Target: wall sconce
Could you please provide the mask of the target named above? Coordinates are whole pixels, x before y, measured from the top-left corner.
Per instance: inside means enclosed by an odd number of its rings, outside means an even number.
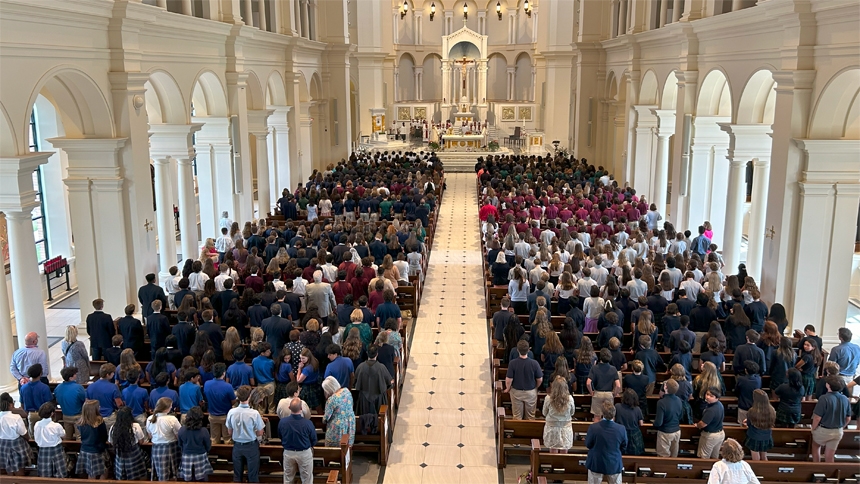
[[[463,10],[464,20],[467,20],[468,18],[468,7],[467,3],[464,3]]]
[[[401,20],[402,19],[403,19],[407,13],[408,9],[408,5],[407,1],[404,0],[400,13]]]
[[[434,1],[431,5],[430,10],[430,14],[429,18],[432,22],[435,16],[436,10],[435,2]]]
[[[498,17],[498,18],[501,22],[502,19],[501,6],[500,2],[497,1],[496,10]]]
[[[525,0],[524,5],[524,11],[528,17],[531,17],[532,13],[530,5],[528,0]]]

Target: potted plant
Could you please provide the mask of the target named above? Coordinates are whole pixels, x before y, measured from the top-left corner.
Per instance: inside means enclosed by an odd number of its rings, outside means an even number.
[[[428,144],[428,148],[432,151],[438,151],[440,150],[440,146],[438,142],[431,142]]]
[[[490,152],[494,152],[499,150],[499,144],[497,140],[493,140],[489,142],[487,147]]]

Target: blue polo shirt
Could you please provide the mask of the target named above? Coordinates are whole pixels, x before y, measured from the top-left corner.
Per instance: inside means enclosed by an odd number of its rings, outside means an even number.
[[[395,303],[390,303],[386,302],[379,305],[376,310],[376,317],[378,320],[380,326],[384,326],[384,325],[388,318],[392,318],[396,319],[401,317],[401,312],[399,308]]]
[[[55,388],[54,395],[64,415],[71,416],[80,415],[82,406],[86,399],[86,391],[83,386],[74,381],[68,381],[60,384]]]
[[[142,388],[135,384],[136,385],[130,385],[122,391],[122,397],[125,405],[131,408],[133,416],[137,416],[143,414],[145,411],[144,404],[148,401],[149,395],[148,391],[144,388]]]
[[[203,394],[200,386],[190,381],[188,381],[181,385],[179,389],[179,402],[180,412],[183,414],[187,413],[192,407],[201,405],[199,404],[203,399]]]
[[[845,342],[833,347],[830,352],[829,361],[834,361],[838,363],[840,367],[840,375],[853,377],[860,362],[860,346],[849,342]]]
[[[155,409],[157,403],[160,398],[165,397],[169,398],[173,401],[172,408],[175,411],[178,407],[179,397],[178,393],[174,390],[170,389],[166,386],[152,389],[149,396],[149,401],[150,409]]]
[[[226,374],[234,390],[238,389],[241,385],[250,385],[250,380],[253,376],[253,369],[243,361],[233,363],[226,369]]]
[[[209,381],[215,379],[214,374],[210,371],[204,371],[204,367],[200,366],[198,367],[201,377],[201,383],[204,384]]]
[[[86,392],[88,399],[99,401],[100,409],[100,413],[102,417],[109,417],[117,408],[115,399],[122,399],[122,396],[117,386],[112,382],[102,378],[88,385]]]
[[[253,375],[257,385],[263,385],[274,381],[274,375],[275,363],[271,358],[260,355],[252,360]]]
[[[49,388],[46,384],[37,379],[29,382],[21,387],[20,393],[21,401],[25,410],[29,412],[37,412],[42,404],[53,401],[54,397]]]
[[[208,406],[209,414],[213,416],[225,416],[232,407],[232,401],[236,399],[233,387],[224,380],[214,379],[205,383],[203,389]]]
[[[326,367],[324,378],[331,376],[335,377],[343,388],[349,388],[350,382],[350,375],[354,372],[354,368],[352,360],[339,355],[336,359],[330,362]]]

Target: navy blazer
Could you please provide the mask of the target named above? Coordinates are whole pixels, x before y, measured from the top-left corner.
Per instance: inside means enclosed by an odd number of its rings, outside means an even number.
[[[151,306],[152,302],[159,299],[162,303],[162,309],[168,309],[168,300],[163,289],[154,283],[150,284],[149,283],[139,288],[138,297],[141,307],[142,316],[146,318],[153,313]]]
[[[166,315],[159,313],[152,313],[146,320],[147,332],[149,337],[152,350],[152,357],[155,357],[155,350],[165,346],[166,337],[171,334],[171,328],[169,320]]]
[[[609,420],[603,419],[589,426],[585,441],[588,452],[585,467],[595,473],[611,475],[621,473],[623,469],[622,450],[626,448],[628,440],[625,428],[621,425]]]
[[[185,289],[177,292],[174,296],[174,304],[177,309],[182,305],[182,301],[186,295],[191,295],[196,303],[197,302],[197,298],[195,293],[189,289]],[[189,318],[191,317],[191,314],[188,314]]]
[[[119,330],[123,337],[123,349],[129,348],[133,350],[137,359],[144,359],[145,341],[143,324],[140,321],[132,316],[125,316],[119,320],[118,326]]]
[[[110,348],[112,345],[111,339],[116,333],[116,328],[110,315],[100,311],[95,311],[87,316],[86,321],[87,332],[90,337],[90,344],[91,348]]]
[[[181,352],[183,357],[190,355],[190,349],[196,337],[197,331],[195,327],[190,321],[187,321],[182,323],[178,323],[172,327],[172,335],[177,338],[177,347]]]

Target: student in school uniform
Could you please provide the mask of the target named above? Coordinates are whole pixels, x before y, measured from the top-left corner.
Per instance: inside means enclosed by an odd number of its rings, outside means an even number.
[[[737,377],[735,392],[738,398],[738,423],[742,424],[747,419],[747,415],[753,403],[753,392],[761,388],[762,384],[758,366],[754,361],[745,360],[745,374]]]
[[[226,370],[227,380],[232,386],[234,391],[243,385],[247,385],[254,386],[255,384],[253,368],[244,362],[245,352],[242,347],[238,347],[233,350],[234,363]]]
[[[149,408],[149,394],[147,389],[140,387],[137,382],[139,381],[141,372],[140,368],[132,368],[127,375],[132,383],[122,391],[122,396],[125,406],[130,407],[134,421],[142,428],[145,428],[146,412]]]
[[[15,411],[13,398],[7,393],[3,393],[0,397],[0,469],[5,469],[6,473],[12,475],[23,475],[25,466],[30,465],[31,459],[30,448],[26,440],[27,432],[27,426],[24,419]]]
[[[79,370],[75,367],[66,367],[61,370],[61,376],[63,380],[55,389],[54,396],[62,411],[63,424],[65,431],[64,440],[73,440],[78,438],[77,427],[80,420],[81,408],[86,400],[86,390],[76,380],[76,376]]]
[[[38,475],[42,477],[63,479],[67,477],[67,466],[62,441],[66,433],[63,427],[53,419],[57,407],[50,401],[42,405],[38,412],[41,420],[34,425],[34,439],[39,448],[37,459]]]
[[[121,354],[123,350],[123,339],[122,335],[117,334],[112,337],[111,341],[112,347],[107,348],[103,351],[104,355],[104,359],[109,363],[114,364],[117,368],[120,364],[120,360]]]
[[[33,430],[34,426],[41,418],[38,411],[43,404],[55,400],[47,384],[40,380],[42,372],[42,365],[37,363],[30,366],[27,371],[30,381],[22,386],[20,390],[21,402],[24,409],[28,414],[28,419],[29,423],[28,430],[30,437],[33,438]]]
[[[632,389],[637,395],[639,401],[639,405],[644,419],[648,420],[648,410],[646,398],[647,396],[647,388],[649,383],[648,376],[643,374],[644,366],[640,360],[633,360],[630,364],[632,373],[624,376],[622,380],[624,389]]]
[[[88,399],[98,401],[100,414],[105,424],[113,425],[115,418],[115,411],[124,404],[121,393],[114,382],[116,367],[110,363],[106,363],[101,366],[99,371],[100,379],[90,384],[86,389]]]
[[[164,398],[170,399],[172,406],[172,410],[174,411],[179,409],[179,396],[177,392],[168,387],[169,375],[165,372],[160,372],[155,378],[154,384],[149,396],[149,408],[154,409],[156,406],[158,401]]]
[[[183,377],[185,381],[179,388],[179,407],[181,416],[180,423],[184,423],[188,413],[192,408],[201,406],[203,402],[203,394],[200,382],[201,377],[199,372],[196,368],[192,368],[185,371]]]
[[[178,440],[178,433],[181,427],[179,421],[170,413],[173,403],[168,397],[162,397],[157,402],[153,410],[153,414],[147,421],[146,427],[151,436],[152,446],[151,456],[153,468],[159,479],[163,481],[176,479],[180,461],[180,454]]]
[[[275,413],[275,404],[274,400],[275,386],[275,362],[271,359],[272,351],[271,345],[267,342],[260,342],[258,346],[259,355],[252,360],[252,368],[257,392],[263,396],[263,401],[259,404],[264,407],[266,413],[271,414]]]
[[[182,457],[179,470],[179,477],[186,481],[208,481],[208,476],[214,472],[208,457],[211,446],[210,434],[203,421],[204,415],[201,407],[195,406],[190,408],[184,416],[184,425],[179,429],[178,438]]]
[[[206,382],[203,389],[208,408],[212,443],[215,444],[221,443],[223,438],[224,443],[229,443],[229,437],[225,427],[226,415],[236,400],[236,396],[232,386],[225,381],[226,366],[222,363],[216,363],[213,368],[214,379]]]
[[[146,442],[146,436],[140,425],[135,422],[130,408],[122,407],[117,412],[116,422],[109,431],[108,440],[113,446],[115,452],[114,467],[114,477],[119,480],[143,480],[146,476],[147,470],[140,444]]]
[[[698,458],[709,458],[714,459],[718,458],[721,445],[725,439],[725,435],[723,430],[724,414],[724,406],[719,400],[722,394],[721,389],[714,387],[710,387],[705,394],[705,400],[707,404],[703,411],[702,418],[696,425],[701,431],[697,453]]]
[[[108,472],[106,465],[106,445],[108,438],[108,434],[104,419],[102,415],[101,406],[98,400],[87,400],[82,408],[79,430],[81,437],[81,445],[76,466],[75,473],[79,475],[86,475],[89,480],[106,480]],[[108,375],[112,378],[113,371]],[[105,364],[102,368],[106,366],[111,364]]]
[[[227,413],[226,426],[234,443],[232,455],[234,474],[234,482],[241,482],[245,467],[248,469],[248,482],[260,482],[258,477],[260,461],[259,442],[258,438],[264,434],[265,426],[261,416],[258,411],[249,407],[249,401],[251,390],[250,386],[243,385],[237,389],[236,396],[240,403],[238,407],[232,409]]]

